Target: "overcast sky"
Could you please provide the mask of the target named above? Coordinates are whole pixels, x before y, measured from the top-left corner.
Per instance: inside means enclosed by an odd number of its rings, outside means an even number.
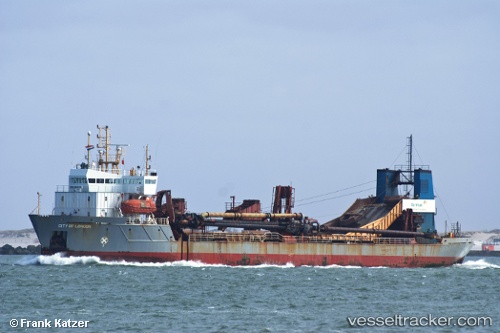
[[[42,193],[42,213],[49,214],[53,207],[55,186],[67,184],[70,168],[83,161],[89,129],[95,144],[96,124],[110,126],[113,143],[126,143],[125,168],[143,164],[144,146],[149,143],[153,168],[159,172],[159,189],[171,189],[174,196],[187,198],[189,211],[222,211],[231,194],[238,200],[261,199],[263,208],[270,207],[273,185],[293,185],[296,190],[296,210],[324,222],[343,213],[356,198],[375,194],[376,169],[406,163],[406,137],[413,133],[416,163],[429,165],[433,171],[438,211],[437,226],[443,232],[445,223],[460,221],[464,230],[487,230],[500,227],[498,213],[500,178],[497,169],[500,163],[500,2],[492,1],[67,1],[32,1],[0,0],[0,142],[2,185],[0,193],[1,230],[31,228],[28,215],[37,205],[37,191]]]

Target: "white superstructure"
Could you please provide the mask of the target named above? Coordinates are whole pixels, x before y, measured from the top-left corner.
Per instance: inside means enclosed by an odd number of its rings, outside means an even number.
[[[71,169],[67,185],[58,186],[55,197],[54,215],[67,215],[97,217],[122,217],[121,205],[124,200],[146,196],[155,196],[157,191],[157,172],[150,172],[148,163],[149,159],[147,147],[146,148],[146,169],[139,172],[135,169],[127,170],[119,168],[122,152],[121,147],[126,145],[115,145],[109,143],[110,136],[108,127],[98,127],[99,130],[106,129],[106,136],[97,135],[101,142],[97,145],[98,149],[98,163],[90,162],[90,150],[94,148],[90,143],[90,133],[89,131],[87,163],[82,163]],[[116,146],[116,155],[109,155],[109,146]]]

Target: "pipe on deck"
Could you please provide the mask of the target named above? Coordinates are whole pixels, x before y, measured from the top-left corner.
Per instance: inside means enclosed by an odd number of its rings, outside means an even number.
[[[263,229],[277,231],[283,231],[287,229],[287,225],[281,225],[277,223],[268,223],[256,222],[252,223],[251,221],[241,221],[243,222],[232,220],[219,220],[215,221],[208,221],[205,226],[222,227],[229,227],[249,229]]]
[[[301,220],[304,216],[300,213],[245,213],[209,212],[205,212],[200,215],[204,218],[224,218],[236,220],[241,219],[283,219],[288,218]]]

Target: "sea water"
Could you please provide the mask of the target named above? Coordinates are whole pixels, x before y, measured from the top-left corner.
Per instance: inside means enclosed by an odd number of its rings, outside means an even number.
[[[155,264],[116,262],[104,262],[95,257],[76,257],[64,258],[58,255],[48,256],[0,256],[0,332],[351,332],[500,332],[500,258],[467,257],[463,264],[440,268],[372,268],[331,266],[325,267],[309,267],[277,266],[233,267],[182,261],[173,263]]]

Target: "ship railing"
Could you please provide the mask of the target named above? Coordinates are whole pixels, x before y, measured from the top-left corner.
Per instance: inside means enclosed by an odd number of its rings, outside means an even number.
[[[407,171],[408,165],[394,165],[394,169],[396,170],[400,170],[403,172],[410,172],[408,169]],[[430,170],[430,165],[413,165],[413,169],[415,170],[419,169],[426,170]]]
[[[232,242],[249,241],[262,242],[265,238],[264,234],[258,234],[236,233],[230,233],[217,232],[213,233],[194,233],[189,235],[189,241],[223,241]]]
[[[374,243],[377,244],[412,244],[416,243],[414,239],[412,238],[399,238],[383,237],[379,237],[374,239]]]
[[[216,232],[214,233],[194,233],[189,235],[189,241],[216,241],[239,242],[244,241],[259,242],[264,241],[265,237],[264,234],[258,234],[236,233],[221,233]]]
[[[266,232],[266,233],[262,235],[262,241],[279,242],[283,241],[286,236],[284,236],[278,233],[272,232]]]
[[[89,185],[57,185],[56,192],[62,193],[77,192],[101,192],[118,193],[122,192],[122,186],[115,184],[103,185],[91,184]]]
[[[56,190],[56,192],[70,192],[70,187],[71,186],[65,185],[57,185]],[[71,190],[73,192],[77,190]]]
[[[115,208],[107,207],[94,207],[96,206],[82,208],[72,207],[67,207],[63,205],[56,205],[52,210],[52,214],[55,215],[81,216],[92,217],[120,217],[121,213]]]
[[[165,218],[156,218],[157,224],[165,225],[169,225],[169,218],[167,217]]]
[[[371,242],[378,238],[371,235],[356,235],[352,236],[341,234],[322,235],[314,236],[286,236],[273,232],[260,233],[256,234],[252,233],[236,233],[214,232],[208,232],[206,233],[193,233],[189,235],[189,240],[194,242],[211,241],[242,242],[242,241],[257,242],[273,242],[296,243],[347,243],[352,244],[356,243]],[[402,244],[406,239],[402,238],[400,241],[395,241],[395,238],[387,238],[386,241],[383,237],[380,243],[390,244],[391,241],[394,244]]]
[[[128,170],[124,168],[108,168],[107,171],[105,167],[100,167],[94,163],[93,162],[90,166],[84,163],[80,163],[75,165],[75,169],[86,169],[98,171],[106,172],[118,175],[131,176],[144,176],[146,172],[146,170],[137,169],[133,168],[129,170]],[[110,160],[115,158],[111,158],[111,154],[110,156]]]

